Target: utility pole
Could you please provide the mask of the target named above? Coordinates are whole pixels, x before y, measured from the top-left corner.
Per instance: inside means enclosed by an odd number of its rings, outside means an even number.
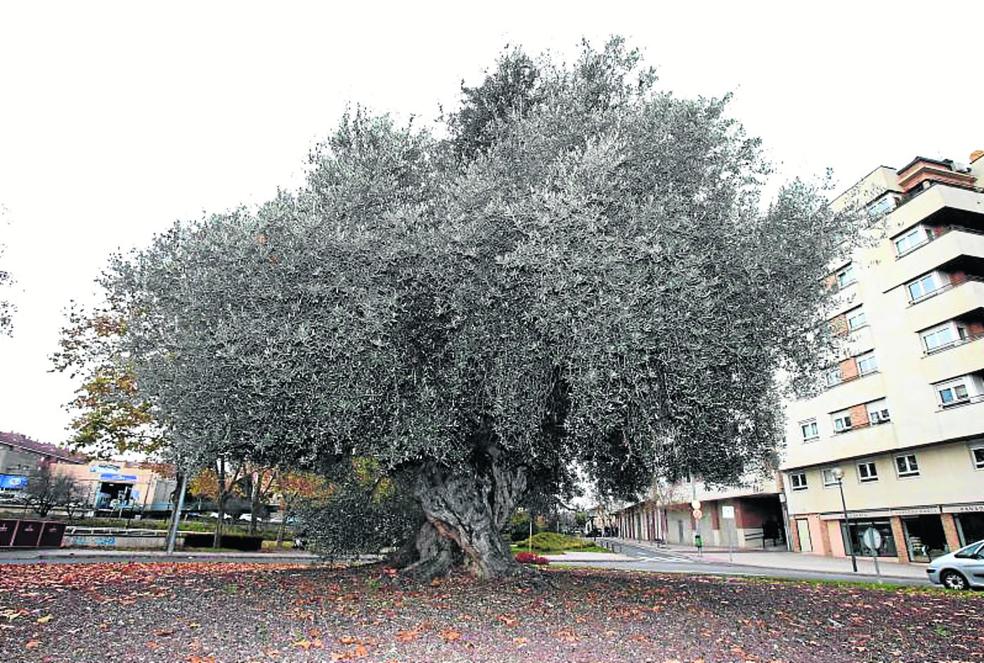
[[[845,521],[845,526],[847,534],[847,540],[846,542],[850,549],[850,553],[853,571],[857,574],[858,570],[856,556],[851,535],[851,523],[846,506],[846,502],[843,490],[843,471],[839,468],[834,468],[832,472],[837,482],[839,488],[842,504],[842,508]]]
[[[183,471],[180,475],[174,509],[168,533],[166,550],[168,554],[173,554],[175,546],[177,533],[183,507],[188,480],[188,473]]]

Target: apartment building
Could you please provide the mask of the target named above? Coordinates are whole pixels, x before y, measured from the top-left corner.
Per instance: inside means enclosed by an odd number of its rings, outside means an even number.
[[[66,450],[51,444],[36,441],[26,436],[11,432],[0,432],[0,492],[17,492],[26,488],[29,475],[40,467],[55,463],[76,464],[83,463],[84,459]]]
[[[839,291],[829,323],[844,342],[842,356],[826,372],[824,390],[816,397],[787,404],[786,452],[781,466],[788,512],[788,530],[793,550],[829,555],[868,554],[859,537],[869,526],[878,529],[885,542],[878,554],[904,562],[921,562],[984,537],[984,341],[984,256],[984,151],[976,151],[967,164],[918,157],[901,169],[879,166],[833,204],[862,204],[869,212],[871,241],[863,242],[843,264],[833,265],[828,284]]]

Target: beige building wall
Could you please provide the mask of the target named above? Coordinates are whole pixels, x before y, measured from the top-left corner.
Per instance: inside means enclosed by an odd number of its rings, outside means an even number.
[[[809,534],[814,553],[846,555],[841,500],[838,485],[824,486],[823,469],[841,468],[845,503],[852,519],[873,521],[896,534],[897,555],[902,562],[920,558],[921,544],[930,550],[945,536],[945,549],[960,545],[964,530],[974,534],[984,527],[984,470],[973,453],[984,445],[984,339],[984,307],[984,253],[984,158],[978,158],[968,174],[931,160],[915,161],[900,172],[880,166],[836,201],[835,205],[899,205],[872,223],[866,243],[854,250],[849,262],[831,266],[833,277],[851,265],[856,281],[843,287],[830,314],[831,323],[846,332],[836,371],[844,380],[811,399],[787,403],[786,451],[782,462],[790,529]],[[936,352],[928,352],[920,333],[956,319],[969,330],[967,340]],[[933,271],[945,272],[951,285],[913,303],[906,285]],[[968,403],[943,408],[935,384],[967,375]],[[900,255],[894,240],[921,224],[932,238]],[[896,457],[915,456],[919,474],[900,476]],[[858,463],[873,463],[878,478],[863,481]],[[848,332],[847,320],[862,311],[867,324]],[[869,404],[877,411],[888,410],[888,422],[869,421]],[[847,414],[854,425],[845,432],[835,431],[837,417]],[[860,376],[861,360],[870,370],[872,358],[877,369]],[[804,439],[803,425],[812,439]],[[901,191],[915,182],[916,189]]]
[[[166,503],[176,484],[175,480],[161,475],[154,467],[143,464],[118,461],[93,461],[80,465],[74,465],[59,463],[52,465],[53,472],[62,475],[73,476],[86,505],[91,508],[108,508],[108,500],[105,496],[118,495],[129,505],[136,508],[157,509],[166,508]]]

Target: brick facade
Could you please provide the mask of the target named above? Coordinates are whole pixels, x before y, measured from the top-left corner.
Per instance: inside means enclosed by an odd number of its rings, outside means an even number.
[[[945,513],[941,515],[942,523],[947,545],[951,551],[957,550],[960,546],[959,536],[953,514]]]
[[[855,358],[851,357],[840,362],[839,366],[840,370],[840,376],[842,381],[846,381],[857,378],[859,373],[858,374],[857,362]]]
[[[869,420],[866,406],[863,404],[852,406],[849,410],[850,417],[851,419],[852,427],[859,427],[869,425]]]
[[[949,280],[951,285],[954,286],[964,283],[968,280],[967,273],[963,271],[955,271],[950,273],[949,274]]]
[[[892,516],[890,520],[893,536],[898,554],[899,563],[910,563],[910,559],[908,553],[908,549],[902,522],[900,516]]]

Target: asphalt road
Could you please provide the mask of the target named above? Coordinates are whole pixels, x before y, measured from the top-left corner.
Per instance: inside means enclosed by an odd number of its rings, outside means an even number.
[[[825,580],[865,582],[878,582],[879,578],[874,574],[854,573],[836,573],[820,571],[798,570],[734,564],[696,559],[691,556],[668,550],[654,550],[650,548],[638,547],[619,541],[618,552],[633,557],[631,561],[565,562],[567,566],[589,567],[682,574],[763,577],[797,580]],[[883,584],[902,586],[931,586],[929,579],[892,577],[882,577]]]
[[[878,582],[878,576],[861,573],[842,573],[762,567],[702,560],[683,553],[635,546],[620,541],[617,551],[634,559],[621,561],[564,562],[564,566],[587,567],[678,574],[765,577],[795,580],[832,580]],[[319,564],[321,559],[311,554],[271,554],[179,552],[170,557],[158,552],[107,553],[80,549],[76,551],[0,551],[0,564],[32,564],[39,563],[62,564],[127,562],[178,562]],[[886,584],[902,586],[930,586],[928,579],[916,578],[885,577],[881,580]]]

